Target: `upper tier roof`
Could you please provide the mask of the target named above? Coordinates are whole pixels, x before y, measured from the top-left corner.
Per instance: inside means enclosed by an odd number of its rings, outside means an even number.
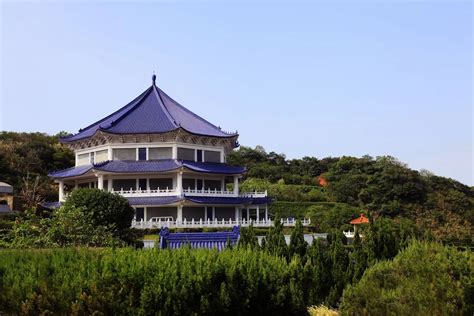
[[[225,137],[225,138],[237,136],[237,133],[228,133],[185,108],[170,97],[155,85],[155,77],[153,77],[153,84],[135,99],[117,111],[89,126],[81,130],[76,134],[67,136],[61,139],[62,142],[68,143],[91,137],[98,131],[102,131],[114,134],[158,134],[172,131],[180,128],[192,134],[215,137]]]

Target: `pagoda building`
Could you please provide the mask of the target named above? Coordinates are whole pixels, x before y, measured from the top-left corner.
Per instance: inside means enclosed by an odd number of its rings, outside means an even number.
[[[123,195],[135,210],[135,216],[132,226],[145,228],[150,227],[178,227],[190,225],[195,227],[245,225],[252,221],[257,226],[271,226],[268,211],[268,205],[271,201],[266,192],[240,193],[239,188],[239,181],[246,172],[246,168],[226,165],[227,155],[238,146],[238,133],[226,132],[195,114],[172,99],[156,85],[156,76],[153,75],[152,85],[128,104],[106,117],[82,129],[76,134],[64,137],[59,140],[75,152],[75,166],[66,170],[56,171],[49,174],[59,185],[59,201],[63,202],[71,190],[84,187],[101,189]]]

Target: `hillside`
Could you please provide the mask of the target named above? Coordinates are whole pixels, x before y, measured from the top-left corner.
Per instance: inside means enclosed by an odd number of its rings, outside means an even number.
[[[472,228],[474,221],[474,190],[462,183],[426,172],[420,172],[409,169],[406,165],[389,156],[377,157],[329,157],[320,159],[313,157],[304,157],[300,159],[286,159],[285,155],[272,152],[267,153],[260,145],[254,149],[243,146],[232,153],[228,160],[229,164],[246,166],[249,170],[242,184],[242,191],[267,190],[276,201],[271,207],[271,213],[287,216],[310,216],[313,220],[317,230],[326,231],[331,228],[346,229],[348,220],[358,215],[362,209],[370,211],[373,217],[381,216],[393,219],[397,222],[407,221],[416,228],[420,235],[428,235],[438,240],[451,243],[472,245]],[[0,132],[0,180],[12,184],[15,188],[15,195],[19,196],[28,174],[30,183],[37,175],[39,179],[39,191],[46,200],[54,200],[57,196],[55,186],[47,176],[48,171],[67,168],[74,164],[74,154],[58,142],[59,135],[52,136],[40,133],[26,133]]]

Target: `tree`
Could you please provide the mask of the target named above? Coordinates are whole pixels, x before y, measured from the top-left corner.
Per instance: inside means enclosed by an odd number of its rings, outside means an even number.
[[[302,221],[298,219],[290,237],[290,243],[288,249],[290,259],[292,256],[297,255],[301,258],[304,258],[306,251],[307,247],[307,243],[304,239],[304,235],[303,226],[301,222]]]
[[[258,249],[259,247],[258,241],[254,230],[253,223],[251,223],[249,227],[245,228],[241,228],[240,238],[239,240],[238,247],[240,248],[244,248],[248,247],[251,249]]]
[[[267,251],[272,254],[278,256],[286,258],[288,257],[288,249],[283,232],[283,225],[281,222],[280,218],[275,218],[273,227],[271,227],[266,237],[266,241],[265,246]]]
[[[76,208],[81,208],[84,212],[92,224],[104,226],[112,230],[116,236],[121,236],[129,231],[134,214],[134,210],[128,203],[127,199],[119,195],[97,189],[82,188],[74,190],[65,202],[64,206],[71,209]]]
[[[347,276],[348,281],[354,284],[359,281],[362,276],[368,265],[367,260],[367,255],[364,248],[363,248],[361,239],[358,231],[355,235],[352,245],[352,250],[349,256],[349,264]]]

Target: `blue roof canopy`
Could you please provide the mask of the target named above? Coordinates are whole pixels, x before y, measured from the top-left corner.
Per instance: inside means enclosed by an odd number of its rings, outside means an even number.
[[[170,233],[167,227],[160,230],[160,248],[164,249],[168,248],[173,249],[179,248],[184,246],[188,246],[192,248],[201,248],[222,250],[229,244],[235,247],[240,237],[240,229],[238,226],[234,226],[231,232],[207,232],[185,233]]]
[[[98,130],[114,134],[156,134],[169,132],[180,128],[190,133],[198,135],[227,138],[237,136],[237,133],[226,133],[216,126],[190,111],[175,101],[153,83],[151,86],[136,98],[126,105],[115,112],[83,129],[79,130],[77,134],[64,137],[61,141],[67,143],[76,141],[93,136]]]
[[[49,176],[56,179],[80,176],[85,174],[91,170],[116,173],[154,173],[171,171],[183,167],[196,172],[216,174],[225,174],[232,175],[246,173],[246,167],[236,167],[221,163],[201,163],[190,161],[184,161],[172,159],[164,159],[162,160],[136,161],[125,161],[117,160],[107,161],[91,165],[84,165],[50,173]]]

